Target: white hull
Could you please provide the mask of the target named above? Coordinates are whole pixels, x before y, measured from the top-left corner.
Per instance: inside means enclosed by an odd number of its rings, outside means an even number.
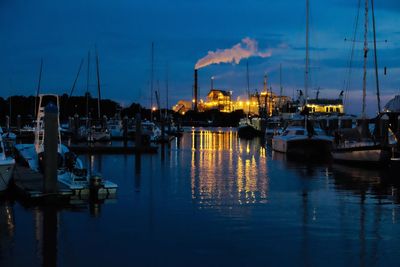
[[[2,191],[6,190],[12,177],[12,175],[15,163],[14,159],[8,159],[4,160],[1,160],[0,163],[0,191]]]
[[[280,138],[273,138],[272,141],[272,148],[273,150],[278,152],[285,153],[287,152],[287,140],[284,140]]]
[[[382,159],[382,150],[380,149],[372,149],[370,150],[349,151],[341,152],[332,151],[332,155],[333,159],[338,161],[357,162],[380,162]]]
[[[94,133],[89,133],[88,137],[88,141],[90,142],[103,141],[110,141],[111,139],[111,137],[109,133],[103,132],[92,132]]]

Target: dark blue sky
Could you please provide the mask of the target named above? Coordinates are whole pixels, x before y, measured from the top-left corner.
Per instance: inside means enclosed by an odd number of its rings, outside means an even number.
[[[11,94],[35,94],[41,57],[44,61],[42,87],[44,92],[60,93],[69,92],[81,59],[86,57],[89,49],[93,52],[96,44],[100,58],[100,70],[104,97],[112,98],[125,105],[136,102],[148,105],[150,96],[149,92],[151,43],[155,41],[155,87],[160,86],[163,106],[167,63],[169,67],[170,105],[182,98],[190,99],[193,80],[193,69],[196,62],[210,51],[232,47],[246,37],[257,40],[260,50],[272,52],[272,56],[268,58],[249,58],[251,88],[261,88],[264,72],[268,73],[274,91],[279,91],[279,64],[282,64],[284,93],[291,96],[304,85],[305,1],[293,0],[272,1],[208,0],[197,1],[173,0],[141,1],[115,0],[71,0],[67,1],[41,0],[30,1],[14,0],[0,0],[0,96],[6,97]],[[346,78],[346,68],[351,46],[351,42],[344,42],[345,37],[351,39],[358,0],[328,0],[324,1],[310,0],[311,8],[310,26],[311,38],[311,74],[312,88],[308,94],[314,97],[316,87],[321,87],[321,97],[332,97],[338,95]],[[388,75],[381,77],[383,102],[399,93],[400,83],[400,0],[375,0],[377,25],[377,39],[389,41],[378,43],[379,67],[388,66]],[[246,81],[245,60],[238,65],[230,64],[212,65],[199,70],[199,82],[202,99],[210,88],[210,76],[215,76],[215,87],[233,91],[235,97],[245,94]],[[355,62],[347,107],[350,112],[359,113],[361,109],[362,57],[361,43],[356,43]],[[376,109],[372,71],[372,52],[369,63],[368,110],[372,114]],[[86,81],[86,67],[85,65],[74,94],[84,94]],[[96,86],[94,73],[92,71],[90,91],[94,94]],[[362,40],[363,13],[361,13],[358,40]]]

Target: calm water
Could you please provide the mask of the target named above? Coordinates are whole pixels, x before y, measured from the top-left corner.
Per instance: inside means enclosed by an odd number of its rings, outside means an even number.
[[[259,140],[247,141],[239,140],[236,133],[220,129],[220,132],[200,131],[193,133],[187,132],[180,140],[176,140],[154,155],[133,156],[111,155],[81,156],[87,164],[120,186],[117,199],[100,204],[80,204],[63,207],[29,207],[16,200],[5,197],[0,201],[0,266],[280,266],[398,266],[400,259],[400,210],[396,175],[386,171],[364,170],[326,163],[309,164],[286,161],[283,156],[273,152]]]

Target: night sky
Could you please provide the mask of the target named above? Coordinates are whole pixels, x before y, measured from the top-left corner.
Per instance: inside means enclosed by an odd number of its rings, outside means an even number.
[[[6,97],[13,94],[34,95],[36,89],[41,57],[44,62],[41,91],[53,93],[69,93],[80,62],[84,58],[84,64],[74,95],[83,95],[86,90],[86,69],[88,50],[93,55],[97,46],[99,57],[103,97],[114,99],[124,105],[136,102],[149,106],[150,96],[151,43],[154,42],[155,61],[154,87],[161,90],[161,104],[165,105],[165,89],[168,72],[170,106],[180,99],[190,100],[192,96],[193,70],[196,62],[209,52],[233,47],[247,37],[258,42],[258,51],[269,53],[269,57],[255,56],[241,61],[237,64],[229,63],[208,66],[199,70],[200,98],[204,98],[210,87],[210,77],[215,76],[215,87],[233,91],[234,97],[246,95],[246,60],[249,65],[251,89],[261,90],[264,73],[268,74],[270,84],[275,92],[279,92],[279,65],[282,64],[282,83],[285,95],[296,96],[296,90],[304,88],[305,40],[305,1],[293,0],[272,1],[208,0],[197,1],[179,0],[138,1],[74,0],[63,1],[45,0],[26,1],[18,0],[0,0],[0,96]],[[352,43],[343,39],[353,39],[354,25],[359,0],[328,0],[324,1],[310,0],[310,43],[311,79],[310,98],[315,96],[316,88],[320,87],[320,97],[336,97],[344,87]],[[375,0],[375,8],[382,100],[382,105],[395,95],[400,93],[400,0]],[[364,16],[363,0],[361,6],[354,62],[346,107],[348,112],[359,114],[361,110],[362,66],[363,53],[362,48]],[[373,54],[370,50],[368,65],[368,113],[376,112],[375,83],[373,72]],[[91,57],[90,92],[96,94],[95,65]],[[387,76],[383,75],[383,66],[387,66]],[[367,38],[372,42],[372,30]]]

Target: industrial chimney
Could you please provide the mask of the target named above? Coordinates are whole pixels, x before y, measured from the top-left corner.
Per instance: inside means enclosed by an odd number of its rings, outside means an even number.
[[[194,111],[198,112],[198,105],[197,107],[198,103],[198,69],[194,69],[194,97],[193,101],[194,105],[193,106]]]

